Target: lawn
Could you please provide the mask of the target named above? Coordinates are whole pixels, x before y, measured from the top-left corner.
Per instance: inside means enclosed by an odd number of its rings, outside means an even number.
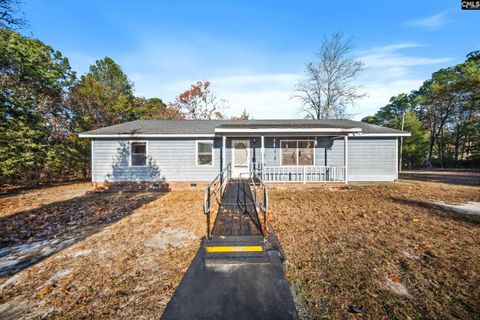
[[[299,308],[300,314],[312,319],[341,319],[346,318],[389,319],[471,319],[480,318],[480,216],[469,215],[447,210],[433,202],[463,203],[469,201],[480,202],[480,187],[403,180],[393,184],[369,185],[355,185],[335,187],[282,187],[271,190],[270,197],[273,226],[284,248],[288,260],[285,266],[287,277],[300,299]]]
[[[464,203],[468,201],[480,202],[480,186],[460,182],[456,173],[454,181],[431,182],[419,181],[411,174],[399,183],[331,186],[294,186],[284,185],[270,188],[270,219],[286,254],[285,272],[297,296],[301,318],[318,319],[362,318],[366,319],[397,318],[401,319],[438,318],[480,318],[480,216],[452,211],[439,203]],[[0,196],[0,269],[6,271],[0,279],[0,314],[2,319],[35,318],[46,317],[56,319],[99,318],[152,319],[160,316],[199,247],[200,239],[204,234],[205,220],[202,210],[202,190],[185,190],[162,192],[108,193],[93,192],[89,183],[73,183],[66,185],[18,191]],[[28,261],[14,269],[8,263]]]
[[[38,318],[46,317],[55,319],[104,318],[149,319],[161,315],[166,305],[198,249],[204,230],[204,216],[202,212],[202,191],[195,191],[120,193],[92,193],[91,184],[83,183],[32,190],[12,195],[6,195],[0,198],[0,239],[3,249],[10,247],[23,248],[21,259],[30,259],[33,255],[33,264],[23,270],[2,277],[0,281],[0,319]],[[0,253],[0,269],[8,266],[8,257]],[[40,250],[31,250],[32,244],[42,246]],[[45,243],[40,240],[45,238],[54,242]]]

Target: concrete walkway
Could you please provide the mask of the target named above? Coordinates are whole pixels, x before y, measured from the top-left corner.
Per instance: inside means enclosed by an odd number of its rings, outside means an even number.
[[[222,199],[214,226],[213,239],[205,240],[186,273],[164,312],[162,319],[188,320],[195,319],[226,319],[237,320],[270,319],[274,320],[291,319],[299,319],[287,280],[284,275],[281,258],[285,255],[269,224],[270,233],[266,242],[262,235],[260,222],[250,188],[246,180],[232,179],[228,184]]]
[[[272,259],[272,263],[230,264],[206,268],[203,257],[204,251],[202,246],[193,261],[169,303],[161,319],[230,319],[234,320],[247,319],[274,319],[278,320],[285,319],[298,319],[297,313],[293,299],[279,259]]]

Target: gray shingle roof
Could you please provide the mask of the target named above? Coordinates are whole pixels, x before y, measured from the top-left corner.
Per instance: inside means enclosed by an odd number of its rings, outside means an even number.
[[[294,119],[290,120],[138,120],[102,128],[86,132],[82,134],[83,136],[94,135],[136,134],[193,134],[214,134],[216,128],[250,128],[254,129],[277,128],[340,128],[344,129],[361,128],[364,134],[386,133],[391,134],[401,134],[407,132],[394,129],[378,126],[357,121],[342,119],[315,120],[307,119]]]

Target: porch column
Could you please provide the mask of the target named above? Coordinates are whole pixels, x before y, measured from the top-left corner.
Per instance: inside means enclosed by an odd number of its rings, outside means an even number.
[[[347,185],[348,181],[348,135],[344,136],[344,161],[345,171],[344,169],[345,175],[345,182]]]
[[[226,167],[226,136],[222,136],[222,170],[221,168],[222,172]]]
[[[265,154],[264,141],[264,137],[262,134],[261,139],[261,170],[262,180],[264,180],[264,164]]]

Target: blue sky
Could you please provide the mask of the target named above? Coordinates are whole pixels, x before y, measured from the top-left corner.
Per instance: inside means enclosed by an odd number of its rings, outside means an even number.
[[[26,0],[22,7],[31,26],[24,33],[40,39],[68,57],[73,68],[79,74],[85,73],[95,60],[107,56],[112,57],[135,83],[135,94],[148,97],[159,97],[168,103],[197,80],[210,80],[217,95],[227,100],[231,108],[225,113],[238,116],[244,108],[255,118],[300,118],[299,102],[291,98],[296,82],[302,78],[305,63],[312,60],[325,35],[340,31],[353,38],[355,47],[354,54],[365,63],[365,70],[358,82],[366,96],[350,111],[356,120],[374,112],[387,103],[391,96],[415,89],[437,69],[464,61],[466,53],[480,49],[480,11],[460,11],[460,1],[439,0],[423,1],[259,1],[80,1]]]

